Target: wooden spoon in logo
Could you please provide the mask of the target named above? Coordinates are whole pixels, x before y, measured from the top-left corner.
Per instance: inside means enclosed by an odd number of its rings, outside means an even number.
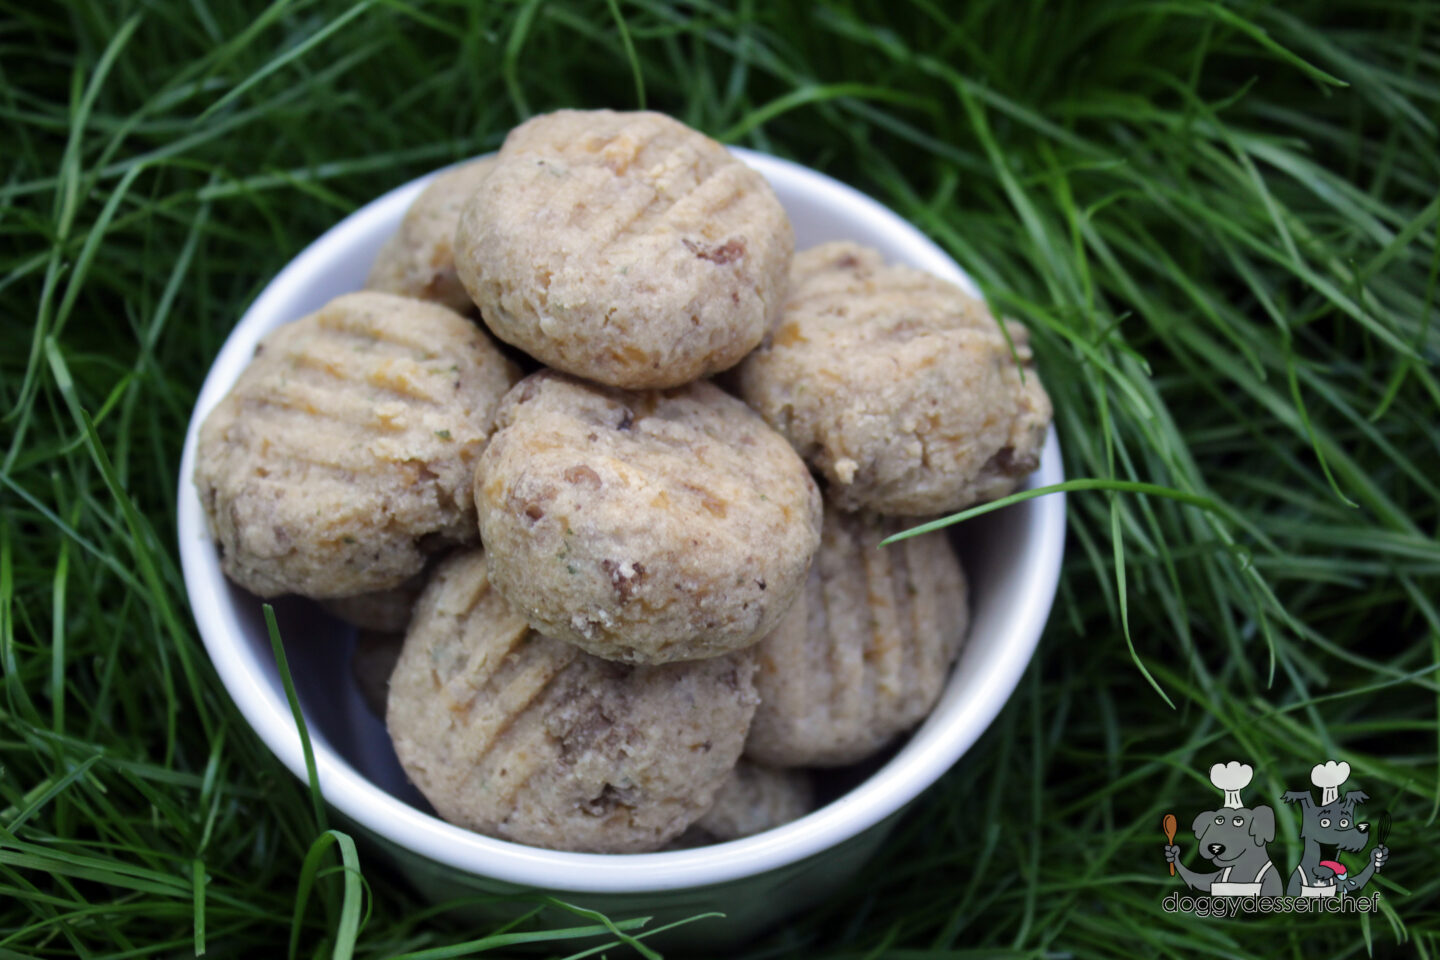
[[[1167,813],[1162,820],[1162,828],[1167,840],[1167,845],[1173,845],[1174,838],[1176,834],[1178,825],[1176,817],[1172,814]],[[1175,875],[1175,865],[1172,861],[1169,865],[1171,877]]]

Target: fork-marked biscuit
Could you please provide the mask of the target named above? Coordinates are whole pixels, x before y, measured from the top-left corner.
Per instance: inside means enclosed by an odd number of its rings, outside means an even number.
[[[793,233],[787,216],[766,181],[714,141],[661,113],[564,110],[534,118],[510,132],[493,168],[461,215],[454,256],[459,276],[494,334],[551,366],[601,383],[630,388],[668,387],[686,383],[734,365],[758,343],[779,309],[793,247]]]
[[[262,597],[296,593],[317,598],[341,597],[393,588],[420,571],[434,548],[476,540],[472,484],[474,466],[492,428],[495,404],[519,373],[474,323],[441,306],[377,291],[339,296],[317,312],[270,332],[228,395],[209,413],[200,431],[195,480],[229,578]]]
[[[477,550],[459,553],[440,564],[418,603],[389,690],[387,724],[405,772],[446,820],[495,837],[554,849],[618,853],[657,850],[705,812],[738,759],[755,705],[752,655],[747,652],[697,662],[638,668],[606,661],[534,632],[489,584],[486,556]]]
[[[747,757],[775,766],[839,766],[864,759],[927,716],[939,697],[967,631],[969,617],[965,576],[945,533],[933,533],[880,548],[880,540],[915,524],[868,513],[844,513],[826,506],[821,543],[804,590],[779,627],[757,647],[757,687],[762,699],[746,748]]]

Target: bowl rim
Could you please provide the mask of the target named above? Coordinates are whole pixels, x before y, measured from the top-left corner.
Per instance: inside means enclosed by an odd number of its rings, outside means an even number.
[[[860,834],[898,812],[950,769],[989,726],[1011,695],[1033,655],[1056,595],[1065,538],[1065,495],[1051,494],[1008,509],[1025,511],[1027,546],[1026,576],[1007,629],[988,642],[1005,644],[984,673],[971,679],[972,693],[943,717],[933,714],[890,760],[847,793],[806,816],[756,836],[685,850],[620,855],[554,851],[484,836],[425,813],[372,783],[320,738],[311,738],[322,797],[345,817],[391,842],[429,859],[464,872],[527,887],[583,893],[635,893],[705,887],[759,875],[810,859]],[[258,296],[229,335],[206,376],[187,429],[178,482],[177,523],[182,572],[196,624],[219,678],[244,717],[273,753],[303,782],[307,777],[301,740],[283,690],[268,681],[256,650],[236,639],[242,633],[192,479],[200,424],[245,368],[261,335],[295,315],[277,316],[318,267],[364,236],[395,223],[438,170],[393,189],[341,220],[292,259]],[[976,297],[981,293],[966,272],[913,225],[862,192],[798,163],[740,148],[730,151],[761,173],[781,193],[799,191],[887,235],[887,241],[905,249],[910,263],[954,282]],[[1063,480],[1059,443],[1052,425],[1032,487]]]

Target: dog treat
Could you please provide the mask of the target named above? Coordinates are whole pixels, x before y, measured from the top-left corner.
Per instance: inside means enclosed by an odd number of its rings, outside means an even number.
[[[409,777],[446,820],[496,837],[549,848],[588,852],[640,852],[658,849],[705,813],[738,759],[757,700],[752,680],[754,656],[748,652],[690,663],[638,668],[603,660],[533,631],[490,586],[486,557],[479,550],[460,553],[441,564],[418,602],[390,688],[387,722],[398,756]]]
[[[766,181],[714,141],[661,113],[564,110],[534,118],[510,132],[493,168],[462,213],[454,254],[460,277],[493,333],[552,367],[612,386],[646,388],[678,386],[734,365],[758,343],[779,310],[793,248],[793,234],[787,216]]]
[[[632,392],[597,386],[549,370],[527,377],[504,397],[496,414],[497,430],[477,466],[474,485],[480,529],[496,587],[537,630],[613,661],[655,663],[711,657],[752,645],[773,628],[800,590],[819,539],[821,504],[816,484],[790,446],[742,403],[706,381],[664,391]]]
[[[425,584],[423,572],[390,589],[344,597],[321,599],[320,604],[328,613],[362,629],[386,633],[403,634],[408,624],[411,610]]]
[[[400,654],[404,639],[404,633],[361,630],[358,634],[351,660],[352,675],[363,700],[369,710],[382,720],[385,716],[389,683]]]
[[[967,580],[945,534],[929,534],[879,548],[883,538],[915,524],[864,513],[847,514],[826,506],[821,543],[804,590],[777,629],[759,645],[756,684],[762,698],[746,748],[747,757],[772,766],[838,766],[862,760],[926,717],[938,699],[968,628]]]
[[[453,245],[461,210],[494,163],[492,158],[464,164],[438,174],[416,199],[407,212],[399,229],[385,243],[373,264],[365,288],[436,302],[462,314],[473,314],[478,311],[456,274]]]
[[[229,394],[208,415],[200,432],[195,480],[228,577],[263,598],[294,592],[319,599],[391,589],[422,570],[427,555],[449,543],[475,542],[475,513],[470,489],[475,463],[492,428],[494,405],[519,374],[475,324],[438,305],[376,291],[341,295],[319,311],[269,333]]]
[[[985,305],[944,280],[906,267],[885,264],[879,252],[850,243],[829,243],[795,255],[787,301],[773,334],[738,368],[740,396],[791,441],[802,457],[828,479],[827,501],[843,510],[871,509],[882,513],[912,516],[951,511],[1010,493],[1037,466],[1051,416],[1051,404],[1033,368],[1027,330],[1017,323],[1004,322],[1015,351]]]
[[[680,838],[693,840],[697,844],[732,840],[760,833],[804,816],[814,807],[813,787],[809,774],[803,771],[774,769],[742,759],[717,792],[713,806]]]

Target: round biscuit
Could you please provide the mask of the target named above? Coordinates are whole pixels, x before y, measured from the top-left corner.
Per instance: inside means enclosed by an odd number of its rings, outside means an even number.
[[[966,578],[945,533],[934,533],[879,547],[883,538],[914,525],[914,521],[883,518],[872,513],[846,513],[826,507],[821,544],[803,592],[777,629],[756,647],[758,667],[756,685],[762,699],[746,747],[747,757],[777,767],[846,765],[872,755],[928,715],[940,695],[963,642],[969,619]]]
[[[537,630],[609,659],[650,664],[715,656],[754,644],[774,626],[800,590],[819,538],[820,498],[812,477],[785,441],[739,401],[705,381],[665,391],[632,392],[596,386],[551,370],[528,376],[506,395],[497,412],[497,431],[477,465],[475,492],[480,528],[497,588]]]
[[[1053,411],[1033,365],[1027,330],[1015,322],[997,323],[983,304],[946,281],[907,267],[885,264],[879,252],[850,243],[830,243],[799,253],[794,260],[788,297],[775,331],[738,367],[738,392],[827,480],[826,501],[842,509],[912,516],[949,512],[1011,493],[1037,465]]]
[[[318,598],[342,597],[394,588],[421,571],[428,555],[449,544],[476,540],[472,482],[475,464],[492,428],[494,406],[519,373],[474,323],[441,306],[385,293],[361,292],[340,296],[318,311],[270,332],[261,342],[252,361],[201,426],[194,478],[228,578],[263,598],[292,593]]]
[[[753,658],[748,652],[697,662],[639,668],[606,661],[533,631],[489,584],[486,556],[477,550],[459,553],[440,564],[419,601],[390,685],[387,722],[397,754],[408,776],[445,820],[502,839],[560,850],[617,853],[657,850],[710,809],[716,791],[736,765],[757,699],[752,682]]]
[[[495,335],[552,367],[604,384],[636,389],[677,386],[733,366],[759,342],[780,308],[793,248],[793,232],[786,214],[766,181],[710,138],[660,113],[562,110],[531,119],[510,132],[491,171],[463,211],[456,236],[455,259],[460,278]]]

